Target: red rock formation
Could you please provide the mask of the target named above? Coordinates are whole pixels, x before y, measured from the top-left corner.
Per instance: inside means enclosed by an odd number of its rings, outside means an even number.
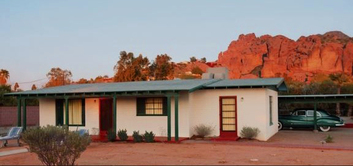
[[[329,74],[335,72],[345,72],[352,75],[353,53],[353,39],[341,32],[335,31],[326,33],[323,35],[313,35],[306,37],[302,36],[296,41],[290,39],[284,36],[279,35],[273,37],[269,35],[265,35],[260,37],[256,37],[255,34],[240,35],[237,41],[232,41],[226,51],[219,53],[218,60],[218,65],[227,67],[229,70],[229,78],[246,78],[287,76],[299,81],[309,80],[315,74],[320,73]]]

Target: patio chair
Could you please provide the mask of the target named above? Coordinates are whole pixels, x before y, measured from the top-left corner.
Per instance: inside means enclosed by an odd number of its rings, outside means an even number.
[[[89,130],[87,129],[80,129],[76,131],[80,136],[84,136],[85,134],[89,135]]]
[[[6,136],[2,137],[0,137],[0,141],[2,141],[2,146],[0,147],[5,146],[7,146],[8,142],[8,140],[17,140],[17,143],[19,147],[20,145],[20,141],[19,143],[20,136],[22,132],[22,127],[12,127],[9,131]]]

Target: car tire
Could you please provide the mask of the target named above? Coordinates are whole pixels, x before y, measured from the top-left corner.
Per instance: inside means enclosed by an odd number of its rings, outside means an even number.
[[[319,126],[319,128],[322,132],[326,132],[330,130],[330,126]]]
[[[278,124],[278,130],[282,130],[283,126],[282,122],[279,121]]]

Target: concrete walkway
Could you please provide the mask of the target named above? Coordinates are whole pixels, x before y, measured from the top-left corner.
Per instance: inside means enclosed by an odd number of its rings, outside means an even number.
[[[22,153],[28,152],[29,151],[25,148],[23,148],[14,150],[4,151],[0,152],[0,157],[10,155]]]

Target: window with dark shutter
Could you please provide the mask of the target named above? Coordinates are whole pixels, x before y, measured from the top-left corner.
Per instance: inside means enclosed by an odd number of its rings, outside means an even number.
[[[73,100],[69,100],[68,106],[69,120],[68,118],[69,124],[69,126],[85,126],[85,99],[71,99]],[[66,114],[65,107],[65,101],[62,99],[57,99],[56,102],[56,125],[64,125],[66,116],[64,115]]]
[[[137,111],[137,116],[163,116],[167,115],[167,99],[162,97],[158,97],[160,98],[137,98],[136,101],[137,107],[136,105]]]

